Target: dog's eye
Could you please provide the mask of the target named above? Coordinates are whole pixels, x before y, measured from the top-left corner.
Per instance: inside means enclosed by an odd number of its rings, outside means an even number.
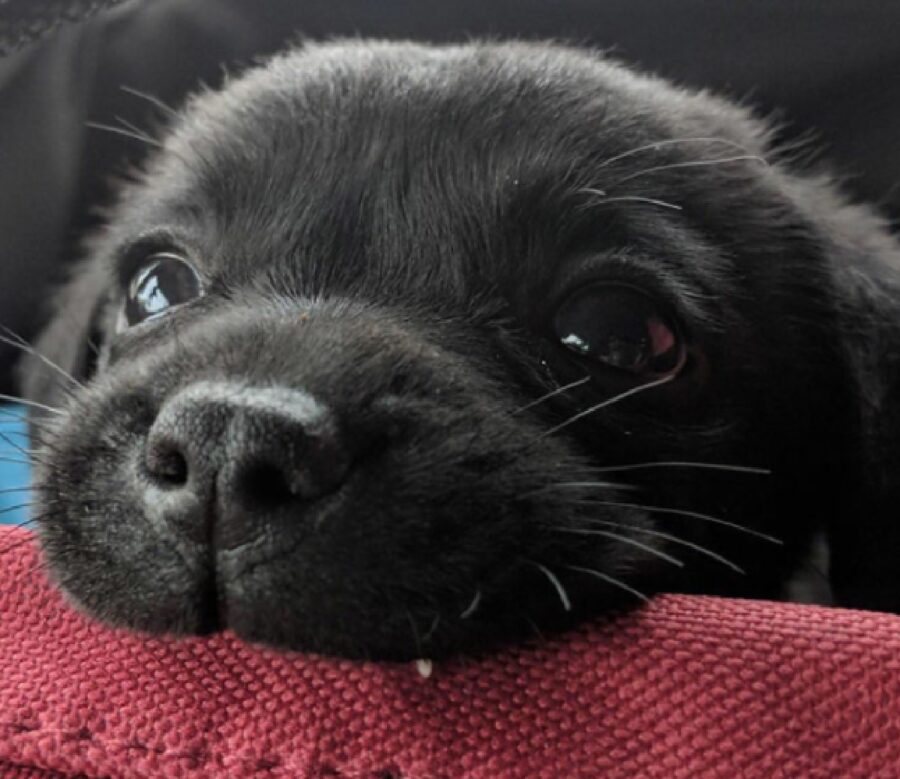
[[[620,284],[592,284],[577,291],[564,300],[556,312],[553,323],[556,336],[564,346],[582,357],[594,360],[616,369],[640,376],[673,374],[681,368],[685,359],[685,348],[677,328],[653,298],[634,288]]]
[[[168,253],[158,253],[153,255],[136,272],[129,285],[124,310],[124,317],[129,327],[163,314],[172,307],[192,300],[200,295],[200,280],[194,268],[184,259],[176,255]]]

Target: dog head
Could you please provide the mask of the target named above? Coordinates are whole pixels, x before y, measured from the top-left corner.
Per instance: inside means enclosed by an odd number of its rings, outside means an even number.
[[[471,650],[629,605],[661,588],[776,597],[818,526],[830,526],[857,499],[861,484],[859,388],[847,348],[838,259],[888,251],[881,224],[864,212],[844,206],[824,182],[792,175],[768,152],[766,127],[732,104],[633,73],[594,54],[552,45],[482,44],[448,47],[356,42],[304,47],[195,99],[177,116],[144,174],[123,190],[120,203],[66,290],[38,348],[79,380],[77,386],[37,357],[26,366],[30,394],[57,411],[36,422],[42,446],[36,480],[41,538],[58,583],[81,606],[109,622],[156,632],[201,633],[228,627],[246,638],[290,648],[351,656],[402,659]]]

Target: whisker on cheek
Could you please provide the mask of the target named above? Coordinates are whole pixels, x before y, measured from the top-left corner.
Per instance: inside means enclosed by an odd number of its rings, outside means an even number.
[[[692,468],[760,475],[771,475],[771,470],[764,468],[723,463],[717,463],[682,461],[649,461],[651,462],[634,463],[611,466],[604,466],[592,468],[593,472],[603,473],[610,472],[624,472],[638,470],[658,468]]]
[[[422,637],[422,642],[425,643],[429,642],[439,626],[441,621],[441,617],[440,613],[437,613],[434,618],[429,628],[426,632]]]
[[[684,568],[684,563],[680,560],[666,553],[628,537],[620,534],[602,530],[565,527],[553,527],[554,531],[568,534],[588,536],[599,536],[618,541],[642,550],[652,555],[681,568]]]
[[[740,574],[746,574],[745,570],[727,558],[703,546],[677,536],[660,531],[641,527],[622,522],[589,518],[580,520],[591,525],[600,524],[605,526],[625,529],[666,540],[672,543],[692,549],[725,565]]]
[[[480,589],[477,589],[474,597],[470,604],[464,611],[460,613],[459,618],[463,620],[469,619],[476,611],[481,603],[482,593]]]
[[[5,401],[23,405],[45,411],[57,415],[63,415],[64,411],[60,408],[52,407],[48,405],[17,396],[0,393],[0,401]]]
[[[584,504],[634,509],[654,513],[667,514],[692,518],[727,527],[777,545],[783,545],[783,541],[775,537],[734,522],[708,514],[681,509],[603,500],[583,500]]]
[[[509,416],[515,416],[531,409],[553,398],[563,394],[573,389],[583,385],[591,381],[592,376],[588,375],[587,376],[555,389],[517,409],[509,413]]]
[[[558,490],[581,489],[606,489],[620,491],[625,491],[640,490],[641,488],[636,485],[631,485],[619,482],[603,481],[580,481],[576,482],[559,482],[546,485],[530,492],[524,493],[522,497],[532,497],[538,495],[551,493]]]
[[[149,93],[127,85],[120,85],[119,89],[127,94],[131,95],[147,102],[169,116],[174,118],[180,115],[178,111],[166,103],[158,97]]]
[[[650,603],[650,598],[645,594],[622,581],[603,572],[588,568],[578,566],[566,565],[567,569],[590,575],[624,591],[629,593],[646,603]]]
[[[0,325],[0,330],[8,335],[0,335],[0,343],[4,343],[12,347],[17,348],[28,354],[30,354],[55,371],[69,382],[77,387],[83,387],[83,384],[77,380],[74,376],[48,357],[40,352],[23,338],[6,327]]]
[[[419,659],[424,657],[424,653],[422,645],[422,640],[419,634],[417,626],[413,614],[408,609],[406,613],[410,626],[416,651],[416,655]]]
[[[526,561],[544,574],[556,591],[562,604],[564,611],[568,612],[572,610],[572,604],[569,596],[566,590],[556,575],[548,568],[542,564],[532,561]]]
[[[575,414],[563,422],[543,432],[536,440],[541,440],[557,433],[578,421],[603,409],[614,405],[630,397],[670,382],[674,379],[674,374],[670,374],[660,379],[645,383],[616,395]]]

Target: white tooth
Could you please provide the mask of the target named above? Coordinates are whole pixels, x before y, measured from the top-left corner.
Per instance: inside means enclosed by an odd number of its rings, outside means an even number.
[[[428,659],[419,659],[415,661],[416,670],[422,678],[430,678],[433,670],[433,662]]]

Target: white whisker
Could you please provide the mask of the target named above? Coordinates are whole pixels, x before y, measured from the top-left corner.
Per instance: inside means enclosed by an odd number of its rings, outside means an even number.
[[[619,202],[636,202],[654,205],[680,211],[683,210],[681,206],[660,199],[641,196],[618,196],[614,197],[604,197],[598,200],[592,201],[589,205],[596,206]],[[586,194],[605,195],[604,191],[588,188],[579,191]]]
[[[171,116],[178,117],[178,112],[173,108],[157,97],[151,94],[147,93],[126,85],[120,85],[120,90],[134,96],[144,100]]]
[[[631,503],[600,500],[596,500],[594,504],[612,507],[629,508],[655,513],[668,514],[693,518],[724,526],[778,545],[783,545],[782,540],[739,524],[714,516],[706,514],[682,509],[652,506]]]
[[[716,143],[734,148],[742,152],[749,154],[749,150],[743,145],[729,139],[718,137],[686,137],[688,138],[669,139],[665,139],[634,148],[620,154],[614,156],[603,161],[598,167],[605,167],[639,153],[646,151],[655,151],[668,146],[691,143]]]
[[[618,482],[602,481],[586,481],[582,482],[562,482],[550,484],[525,494],[529,496],[551,492],[556,489],[600,489],[623,490],[637,490],[639,487]]]
[[[621,472],[661,467],[686,467],[754,474],[771,475],[771,470],[757,467],[715,463],[680,461],[656,461],[651,462],[627,464],[616,466],[606,466],[592,469],[596,472]]]
[[[23,405],[43,410],[60,415],[64,413],[61,409],[49,406],[38,402],[15,396],[0,393],[0,401],[5,401]]]
[[[164,149],[163,144],[141,132],[135,132],[126,128],[109,125],[97,122],[88,121],[83,124],[89,128],[107,132],[127,138],[139,141],[149,146],[159,149]]]
[[[530,409],[552,398],[590,381],[592,377],[589,375],[578,380],[557,388],[533,401],[532,401],[510,413],[510,416],[514,416]]]
[[[678,559],[661,551],[626,536],[602,530],[577,528],[555,527],[554,531],[577,535],[600,536],[620,541],[645,551],[672,564],[684,568],[684,563]]]
[[[539,563],[533,562],[531,563],[546,576],[557,592],[561,601],[565,611],[571,611],[572,605],[568,595],[562,584],[556,576],[545,566]]]
[[[696,160],[679,162],[656,166],[644,169],[620,178],[611,185],[613,187],[621,185],[623,183],[648,174],[669,170],[696,167],[704,167],[742,161],[756,161],[768,166],[768,164],[765,159],[757,155],[737,155],[734,156],[710,160]]]
[[[0,327],[7,335],[0,334],[0,342],[21,350],[32,355],[49,367],[56,371],[69,381],[78,386],[83,386],[77,379],[55,362],[40,352],[33,346],[8,328],[0,326]]]
[[[670,382],[674,378],[674,374],[670,374],[660,379],[645,383],[614,396],[584,410],[574,415],[563,422],[543,432],[538,438],[538,441],[561,430],[579,420],[602,409],[610,406],[638,393],[643,392]]]
[[[475,612],[480,604],[482,596],[482,591],[478,589],[471,603],[460,615],[460,619],[464,620],[470,618]]]
[[[633,588],[616,578],[609,575],[593,569],[568,565],[568,569],[591,575],[604,581],[633,595],[646,603],[650,603],[650,598],[643,593]]]
[[[116,115],[114,118],[124,127],[132,132],[144,140],[151,145],[156,144],[161,148],[161,144],[158,140],[154,138],[148,133],[120,116]]]
[[[661,538],[682,546],[692,549],[713,559],[742,574],[746,574],[745,570],[727,558],[705,547],[674,535],[655,530],[629,525],[623,523],[597,519],[585,519],[591,524],[601,524],[612,527],[628,528],[634,531]]]

